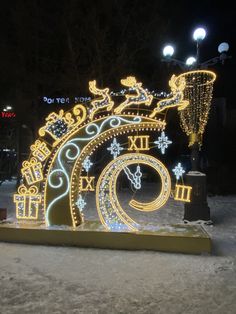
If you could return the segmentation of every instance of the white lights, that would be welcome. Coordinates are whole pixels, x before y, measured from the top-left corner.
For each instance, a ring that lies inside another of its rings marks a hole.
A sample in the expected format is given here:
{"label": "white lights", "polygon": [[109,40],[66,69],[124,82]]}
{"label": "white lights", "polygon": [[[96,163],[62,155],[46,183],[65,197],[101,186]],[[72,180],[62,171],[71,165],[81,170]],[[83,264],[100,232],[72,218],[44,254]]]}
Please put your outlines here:
{"label": "white lights", "polygon": [[9,111],[13,109],[12,106],[4,106],[3,111],[5,112]]}
{"label": "white lights", "polygon": [[222,42],[218,47],[218,52],[221,53],[227,52],[229,49],[229,44],[226,42]]}
{"label": "white lights", "polygon": [[134,174],[133,174],[127,166],[125,168],[124,166],[124,171],[127,177],[132,184],[134,188],[138,190],[139,189],[141,189],[141,181],[142,173],[140,169],[140,168],[139,164],[136,168],[136,170]]}
{"label": "white lights", "polygon": [[192,57],[188,57],[186,60],[186,64],[187,66],[191,66],[196,62],[196,58]]}
{"label": "white lights", "polygon": [[116,138],[114,138],[112,143],[111,143],[110,147],[107,148],[108,152],[109,150],[112,156],[113,155],[114,158],[116,158],[119,154],[120,156],[120,152],[125,149],[123,148],[122,148],[120,144],[117,142]]}
{"label": "white lights", "polygon": [[170,57],[174,54],[174,50],[173,46],[169,45],[166,45],[163,50],[163,56],[166,57]]}
{"label": "white lights", "polygon": [[182,166],[181,163],[178,163],[176,167],[175,165],[175,168],[171,170],[173,171],[175,175],[177,180],[179,180],[185,172],[185,171]]}
{"label": "white lights", "polygon": [[204,39],[206,35],[206,32],[204,28],[198,28],[194,31],[193,35],[193,39],[196,41],[200,41]]}
{"label": "white lights", "polygon": [[83,199],[81,195],[80,194],[76,203],[75,203],[78,208],[80,211],[81,213],[83,210],[87,204],[84,199]]}
{"label": "white lights", "polygon": [[169,140],[167,136],[166,136],[164,131],[162,131],[161,136],[159,136],[157,141],[154,141],[154,143],[158,145],[158,149],[160,149],[162,154],[165,154],[165,150],[169,147],[167,146],[173,142]]}
{"label": "white lights", "polygon": [[195,42],[195,47],[196,51],[194,55],[196,56],[187,58],[185,62],[176,58],[171,58],[175,51],[172,45],[166,45],[163,50],[162,53],[165,58],[161,60],[168,63],[174,65],[174,66],[178,65],[179,66],[181,70],[185,70],[189,71],[189,70],[194,68],[197,69],[203,68],[207,69],[208,67],[213,65],[219,62],[224,65],[225,60],[231,58],[231,56],[228,56],[227,53],[229,49],[229,44],[226,42],[222,42],[218,47],[218,51],[220,54],[219,56],[209,59],[203,63],[200,59],[201,54],[200,53],[200,49],[201,43],[205,38],[207,34],[207,32],[206,28],[202,27],[198,27],[193,31],[192,36],[192,37]]}
{"label": "white lights", "polygon": [[93,164],[90,159],[89,156],[86,156],[86,157],[82,164],[83,167],[86,171],[87,173]]}

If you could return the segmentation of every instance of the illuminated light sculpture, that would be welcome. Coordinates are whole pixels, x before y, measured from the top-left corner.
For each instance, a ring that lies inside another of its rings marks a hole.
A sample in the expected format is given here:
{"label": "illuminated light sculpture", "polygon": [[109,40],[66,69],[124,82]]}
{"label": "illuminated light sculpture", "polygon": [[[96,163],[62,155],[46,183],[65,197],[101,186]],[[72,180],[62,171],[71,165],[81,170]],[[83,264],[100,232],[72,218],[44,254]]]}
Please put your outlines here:
{"label": "illuminated light sculpture", "polygon": [[178,185],[176,184],[175,194],[174,199],[180,201],[186,202],[190,202],[191,201],[190,198],[192,187],[190,186],[182,185]]}
{"label": "illuminated light sculpture", "polygon": [[202,138],[208,119],[212,97],[213,88],[213,84],[216,78],[216,74],[214,72],[206,70],[195,70],[186,72],[178,76],[176,81],[177,83],[181,82],[184,77],[186,84],[185,88],[183,92],[184,98],[189,101],[189,106],[179,112],[180,119],[182,128],[189,138],[189,146],[193,146],[196,142],[200,147],[202,143]]}
{"label": "illuminated light sculpture", "polygon": [[172,141],[169,140],[167,136],[166,136],[164,131],[162,131],[160,136],[157,141],[154,141],[155,145],[156,143],[159,150],[160,149],[162,154],[165,154],[165,150],[167,149],[170,144],[172,144]]}
{"label": "illuminated light sculpture", "polygon": [[80,187],[80,191],[93,191],[95,190],[94,185],[94,181],[95,177],[81,176],[80,175],[79,181]]}
{"label": "illuminated light sculpture", "polygon": [[[87,110],[83,104],[77,104],[68,113],[61,110],[57,113],[53,112],[46,119],[46,123],[39,131],[40,138],[31,146],[31,155],[29,160],[23,163],[22,173],[27,185],[14,196],[18,219],[37,219],[43,222],[46,226],[59,225],[66,225],[75,227],[85,222],[84,211],[87,201],[86,197],[89,192],[95,197],[98,214],[104,227],[109,230],[138,230],[140,224],[132,219],[120,205],[119,196],[116,191],[116,186],[122,172],[128,179],[134,189],[141,191],[143,177],[142,166],[152,169],[160,179],[160,189],[155,198],[147,202],[139,201],[133,197],[127,204],[131,209],[146,212],[158,210],[166,203],[170,196],[171,186],[171,180],[169,172],[162,161],[147,153],[154,147],[156,142],[152,140],[158,134],[162,134],[158,139],[161,151],[160,158],[171,142],[163,132],[166,126],[165,114],[152,118],[165,109],[176,107],[180,110],[189,103],[182,96],[185,86],[185,78],[177,82],[173,75],[170,84],[173,98],[162,99],[164,102],[159,104],[158,110],[151,106],[154,96],[149,94],[135,78],[130,76],[120,82],[129,88],[124,94],[125,99],[116,105],[112,98],[108,88],[98,89],[95,81],[89,82],[89,88],[92,93],[101,97],[91,101],[91,107]],[[96,164],[93,154],[102,145],[106,146],[105,151],[109,150],[112,160],[102,168],[100,175],[95,172]],[[132,105],[138,105],[137,109],[132,108],[132,112],[120,113]],[[186,197],[181,194],[176,200],[186,201]],[[150,110],[144,109],[140,105],[148,106]],[[191,192],[189,188],[188,200]]]}
{"label": "illuminated light sculpture", "polygon": [[30,146],[30,150],[31,150],[33,156],[37,158],[40,162],[43,162],[49,156],[51,152],[48,148],[46,144],[46,143],[43,142],[39,140],[36,140],[34,144]]}
{"label": "illuminated light sculpture", "polygon": [[[158,209],[164,205],[168,199],[170,194],[171,184],[169,173],[163,164],[155,158],[149,155],[134,153],[129,153],[120,156],[112,161],[105,167],[98,180],[96,191],[96,203],[99,216],[101,221],[107,229],[111,229],[113,227],[113,223],[121,229],[130,228],[128,229],[137,230],[138,224],[130,217],[125,212],[120,205],[116,191],[116,185],[118,177],[122,170],[132,164],[143,164],[151,167],[161,176],[162,187],[161,191],[157,198],[151,202],[147,203],[142,203],[132,199],[129,204],[131,207],[141,211],[153,211]],[[110,201],[110,206],[106,206],[108,201]]]}
{"label": "illuminated light sculpture", "polygon": [[123,167],[125,168],[123,169],[127,177],[135,189],[137,190],[141,189],[141,180],[142,174],[140,166],[138,165],[136,168],[136,170],[133,174],[131,171],[127,166]]}
{"label": "illuminated light sculpture", "polygon": [[115,103],[111,100],[111,96],[109,94],[109,88],[102,89],[98,89],[96,86],[96,80],[89,82],[89,89],[92,94],[101,96],[101,98],[97,99],[91,101],[92,106],[89,116],[92,120],[96,112],[106,108],[107,111],[110,111],[112,108],[114,104]]}
{"label": "illuminated light sculpture", "polygon": [[70,132],[70,130],[78,125],[79,125],[85,120],[86,116],[86,110],[84,106],[82,105],[76,105],[73,109],[73,114],[69,112],[65,113],[64,110],[60,110],[58,114],[54,112],[49,115],[46,119],[46,121],[47,121],[45,126],[39,129],[39,135],[43,137],[47,134],[46,133],[50,135],[54,141],[53,143],[53,147],[57,145],[66,134]]}
{"label": "illuminated light sculpture", "polygon": [[86,172],[88,172],[90,168],[91,168],[93,164],[90,159],[88,155],[83,162],[82,165]]}
{"label": "illuminated light sculpture", "polygon": [[27,219],[34,220],[38,219],[38,214],[39,206],[41,202],[41,196],[38,192],[38,188],[36,186],[32,186],[28,189],[23,185],[21,185],[18,189],[18,194],[14,194],[14,201],[16,204],[16,215],[17,219]]}
{"label": "illuminated light sculpture", "polygon": [[120,156],[121,151],[125,149],[118,143],[116,138],[114,138],[112,143],[111,143],[110,147],[107,148],[108,152],[109,150],[112,156],[113,154],[113,158],[116,158],[119,154]]}
{"label": "illuminated light sculpture", "polygon": [[21,172],[23,176],[26,180],[29,185],[39,182],[43,180],[42,165],[41,163],[36,160],[37,159],[33,157],[29,160],[31,161],[25,161],[23,162]]}
{"label": "illuminated light sculpture", "polygon": [[149,146],[149,135],[139,135],[137,136],[128,136],[129,144],[128,150],[133,151],[145,151],[150,149]]}
{"label": "illuminated light sculpture", "polygon": [[142,87],[142,83],[137,82],[135,77],[131,76],[121,80],[121,84],[130,88],[135,94],[129,94],[129,93],[125,95],[126,99],[126,100],[117,107],[114,111],[116,114],[120,114],[125,108],[129,107],[133,104],[134,105],[141,105],[143,104],[147,106],[150,106],[152,102],[153,98],[153,96],[147,93],[147,91]]}
{"label": "illuminated light sculpture", "polygon": [[175,175],[177,180],[179,180],[185,172],[185,171],[182,166],[181,163],[178,163],[176,167],[175,165],[175,168],[171,170],[173,171]]}
{"label": "illuminated light sculpture", "polygon": [[84,199],[83,199],[81,195],[79,195],[77,202],[75,204],[77,205],[81,212],[82,212],[87,204]]}
{"label": "illuminated light sculpture", "polygon": [[173,96],[169,98],[162,100],[160,100],[157,104],[156,108],[154,110],[150,115],[151,118],[155,117],[156,114],[170,108],[177,107],[178,111],[182,111],[184,109],[189,105],[189,101],[185,98],[184,93],[184,91],[186,86],[186,82],[184,77],[177,77],[174,75],[172,75],[171,80],[170,78],[169,84]]}

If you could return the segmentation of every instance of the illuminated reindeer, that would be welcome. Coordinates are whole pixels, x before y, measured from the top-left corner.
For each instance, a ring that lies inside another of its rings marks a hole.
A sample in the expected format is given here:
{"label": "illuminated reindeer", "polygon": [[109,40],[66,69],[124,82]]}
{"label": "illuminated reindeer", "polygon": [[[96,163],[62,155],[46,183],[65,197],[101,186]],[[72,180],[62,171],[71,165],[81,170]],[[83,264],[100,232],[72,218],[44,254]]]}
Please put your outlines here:
{"label": "illuminated reindeer", "polygon": [[153,96],[147,93],[143,87],[142,89],[142,83],[137,82],[135,77],[131,76],[130,76],[125,79],[121,79],[121,84],[128,87],[133,91],[136,92],[136,95],[130,94],[125,94],[126,100],[117,107],[114,111],[116,114],[120,114],[124,108],[125,108],[133,104],[137,105],[142,104],[146,104],[144,105],[150,106],[151,103],[153,99]]}
{"label": "illuminated reindeer", "polygon": [[172,75],[171,80],[170,78],[169,84],[172,93],[172,97],[161,100],[157,103],[157,106],[150,115],[149,117],[152,118],[158,113],[159,113],[169,108],[178,107],[178,110],[182,110],[186,108],[189,104],[189,100],[184,100],[184,93],[183,93],[186,86],[186,82],[184,77],[180,77],[177,83],[177,77],[174,75]]}
{"label": "illuminated reindeer", "polygon": [[114,104],[114,103],[111,99],[110,95],[109,94],[109,88],[102,89],[98,89],[96,86],[96,80],[89,82],[89,89],[92,94],[101,96],[101,98],[95,99],[91,101],[92,107],[89,113],[89,116],[91,120],[92,120],[96,112],[100,110],[101,109],[105,108],[109,111],[111,110]]}

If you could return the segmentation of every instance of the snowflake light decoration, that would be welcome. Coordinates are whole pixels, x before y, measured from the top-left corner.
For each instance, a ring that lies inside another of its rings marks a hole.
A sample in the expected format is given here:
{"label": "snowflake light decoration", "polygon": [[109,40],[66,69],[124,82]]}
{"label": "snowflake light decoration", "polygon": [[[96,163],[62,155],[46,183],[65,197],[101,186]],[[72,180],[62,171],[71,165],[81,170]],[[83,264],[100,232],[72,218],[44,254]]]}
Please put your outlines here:
{"label": "snowflake light decoration", "polygon": [[160,149],[162,154],[165,154],[165,149],[168,148],[169,143],[170,144],[172,144],[172,140],[171,142],[165,134],[163,130],[161,133],[161,136],[159,136],[157,141],[154,141],[154,143],[158,145],[158,149]]}
{"label": "snowflake light decoration", "polygon": [[109,150],[111,154],[112,155],[113,155],[114,160],[119,154],[120,156],[120,152],[125,149],[123,148],[122,148],[120,144],[117,142],[116,138],[114,138],[112,143],[111,143],[110,147],[107,148],[108,152]]}
{"label": "snowflake light decoration", "polygon": [[83,162],[82,165],[84,169],[88,172],[91,167],[93,164],[90,160],[89,156],[87,156]]}
{"label": "snowflake light decoration", "polygon": [[79,196],[76,203],[75,202],[76,206],[81,210],[79,211],[83,211],[83,210],[87,204],[84,200],[80,194]]}
{"label": "snowflake light decoration", "polygon": [[178,163],[176,167],[173,169],[171,170],[173,171],[175,175],[177,180],[179,180],[179,179],[183,174],[184,172],[185,174],[185,171],[182,166],[181,163]]}

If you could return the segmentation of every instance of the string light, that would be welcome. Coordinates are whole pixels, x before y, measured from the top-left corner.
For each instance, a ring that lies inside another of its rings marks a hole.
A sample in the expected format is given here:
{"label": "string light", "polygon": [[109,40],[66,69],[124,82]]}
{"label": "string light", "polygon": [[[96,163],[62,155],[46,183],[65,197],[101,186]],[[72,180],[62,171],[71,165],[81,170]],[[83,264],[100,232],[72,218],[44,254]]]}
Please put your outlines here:
{"label": "string light", "polygon": [[147,91],[142,87],[142,83],[138,83],[135,77],[131,76],[130,76],[125,79],[121,79],[121,83],[122,85],[130,87],[130,89],[136,93],[136,95],[132,94],[125,94],[125,96],[126,100],[119,105],[119,106],[115,108],[114,112],[119,115],[125,108],[129,107],[133,104],[135,105],[139,105],[143,104],[147,106],[150,106],[152,102],[153,98],[153,96],[147,93]]}
{"label": "string light", "polygon": [[48,158],[51,153],[50,149],[47,147],[46,143],[43,142],[39,140],[36,140],[34,144],[30,146],[30,149],[32,153],[32,155],[36,157],[41,162]]}
{"label": "string light", "polygon": [[[87,110],[82,104],[77,104],[68,113],[61,109],[58,113],[52,112],[46,119],[45,125],[39,129],[40,138],[31,146],[32,157],[23,163],[22,173],[27,184],[15,197],[17,216],[21,219],[37,219],[39,210],[44,214],[46,225],[58,224],[66,224],[76,226],[82,223],[84,218],[82,212],[86,205],[84,193],[96,191],[96,200],[97,208],[101,221],[105,227],[111,230],[138,230],[139,225],[130,217],[120,205],[116,191],[116,187],[120,172],[124,172],[134,188],[138,190],[142,189],[142,176],[141,165],[151,167],[161,179],[161,190],[154,200],[144,203],[131,198],[129,206],[137,210],[149,212],[161,208],[168,200],[171,188],[171,182],[168,170],[159,160],[149,155],[140,153],[140,151],[150,151],[151,138],[148,132],[162,132],[155,143],[163,154],[171,142],[163,131],[166,125],[165,116],[161,115],[153,120],[152,114],[160,113],[163,109],[176,107],[180,110],[187,104],[182,94],[185,87],[185,78],[177,81],[175,75],[170,79],[171,94],[160,94],[164,97],[169,96],[159,103],[159,111],[151,109],[146,112],[141,107],[135,110],[129,106],[136,105],[150,106],[154,97],[154,91],[150,92],[142,87],[142,83],[138,82],[135,77],[130,76],[120,81],[127,88],[120,92],[126,99],[115,107],[108,88],[100,89],[96,88],[96,81],[89,82],[89,90],[98,97],[91,101],[91,107]],[[88,174],[92,169],[91,155],[101,145],[111,140],[110,145],[107,149],[113,157],[113,161],[103,169],[96,184],[96,177]],[[117,142],[117,136],[127,137],[125,143],[121,144]],[[120,113],[129,107],[133,112]],[[130,165],[137,165],[133,172],[129,167]],[[121,154],[127,149],[128,154]],[[102,110],[102,115],[96,115]],[[87,175],[83,175],[86,170]],[[115,115],[111,112],[112,108]]]}
{"label": "string light", "polygon": [[170,98],[163,99],[158,102],[156,107],[150,115],[151,119],[152,118],[157,114],[167,109],[177,107],[179,111],[183,110],[184,109],[189,105],[189,101],[185,99],[184,95],[184,91],[186,86],[185,78],[183,77],[180,78],[173,75],[169,81],[169,85],[171,89],[172,95]]}
{"label": "string light", "polygon": [[189,101],[189,106],[185,109],[179,112],[182,130],[189,136],[189,146],[191,146],[195,143],[202,144],[202,138],[208,119],[212,97],[213,88],[213,84],[216,78],[216,74],[212,71],[200,70],[190,71],[182,74],[178,76],[177,81],[181,80],[184,78],[186,82],[186,86],[184,90],[184,98]]}
{"label": "string light", "polygon": [[153,211],[158,209],[164,205],[169,198],[171,187],[171,180],[168,171],[162,163],[151,155],[136,153],[128,153],[118,157],[109,163],[103,170],[97,182],[96,195],[96,200],[97,210],[101,221],[107,229],[112,230],[113,228],[113,222],[115,221],[117,225],[122,226],[124,223],[128,229],[137,230],[138,224],[121,208],[116,191],[117,180],[121,171],[133,164],[143,164],[154,169],[160,177],[162,185],[160,194],[152,201],[148,203],[142,203],[133,199],[129,203],[130,206],[141,211]]}
{"label": "string light", "polygon": [[14,201],[16,204],[16,215],[17,219],[27,219],[34,220],[38,219],[38,216],[39,206],[41,202],[41,196],[38,192],[38,188],[36,186],[32,186],[28,189],[23,185],[21,185],[18,189],[18,193],[14,195]]}
{"label": "string light", "polygon": [[41,162],[37,162],[36,158],[33,157],[29,160],[31,161],[25,161],[22,163],[22,167],[21,172],[23,176],[26,180],[29,185],[39,182],[43,180],[42,166]]}
{"label": "string light", "polygon": [[176,183],[175,190],[175,194],[174,199],[178,201],[186,202],[190,202],[191,201],[190,199],[192,188],[191,186],[181,185],[177,185]]}
{"label": "string light", "polygon": [[49,134],[54,141],[53,144],[54,147],[58,145],[66,134],[68,134],[70,130],[80,125],[86,118],[86,108],[82,105],[80,104],[73,107],[72,113],[70,112],[65,113],[64,110],[60,110],[58,114],[54,112],[50,113],[48,117],[46,119],[46,124],[42,127],[39,130],[39,134],[42,138],[43,137],[47,134]]}
{"label": "string light", "polygon": [[96,86],[96,80],[89,82],[89,91],[95,95],[102,96],[98,99],[92,100],[91,102],[92,108],[91,108],[89,116],[91,120],[92,120],[95,114],[96,113],[101,109],[107,108],[105,109],[109,112],[112,108],[114,104],[115,103],[111,100],[111,96],[109,94],[109,88],[102,89],[98,89]]}

